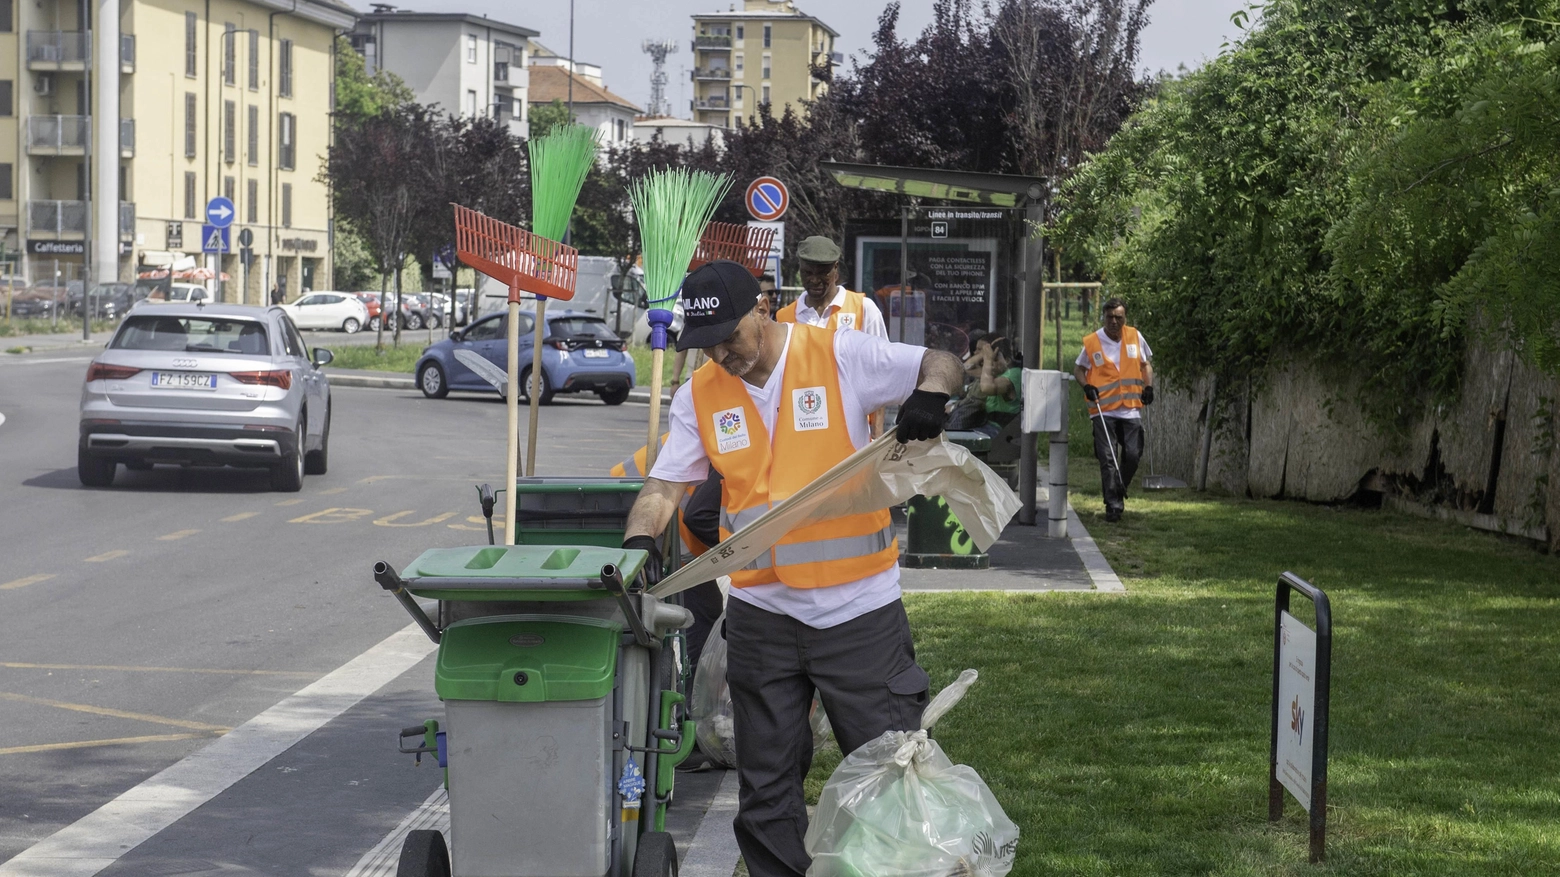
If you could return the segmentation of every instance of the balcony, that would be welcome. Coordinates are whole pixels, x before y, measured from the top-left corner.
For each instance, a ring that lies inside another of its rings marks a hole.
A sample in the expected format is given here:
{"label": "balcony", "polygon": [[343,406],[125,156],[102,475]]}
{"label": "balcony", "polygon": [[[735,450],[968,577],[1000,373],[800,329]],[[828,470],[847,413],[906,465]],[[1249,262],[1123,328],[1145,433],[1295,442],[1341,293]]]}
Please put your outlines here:
{"label": "balcony", "polygon": [[494,62],[494,68],[493,79],[495,84],[507,84],[509,81],[511,65],[505,62]]}
{"label": "balcony", "polygon": [[694,38],[693,47],[695,51],[708,50],[730,50],[732,43],[732,38],[728,35],[701,35]]}
{"label": "balcony", "polygon": [[730,109],[730,101],[725,96],[713,96],[696,99],[693,103],[694,110],[724,112]]}
{"label": "balcony", "polygon": [[[77,156],[84,155],[91,136],[91,120],[90,116],[68,115],[34,115],[26,117],[26,146],[28,154],[35,155]],[[120,119],[120,143],[121,157],[129,158],[135,155],[135,121],[131,119]]]}
{"label": "balcony", "polygon": [[724,67],[719,67],[703,68],[694,68],[693,75],[694,80],[725,81],[729,81],[732,77],[732,72],[730,68]]}
{"label": "balcony", "polygon": [[27,153],[33,155],[83,155],[90,136],[90,117],[75,115],[30,115],[26,119]]}
{"label": "balcony", "polygon": [[27,64],[29,69],[47,71],[74,70],[84,70],[90,51],[90,33],[76,31],[27,31],[26,38]]}
{"label": "balcony", "polygon": [[[28,233],[51,234],[57,237],[68,235],[86,235],[89,218],[88,202],[77,200],[64,201],[46,200],[31,200],[27,202]],[[134,235],[136,215],[134,202],[119,202],[119,229],[121,238],[128,238]]]}

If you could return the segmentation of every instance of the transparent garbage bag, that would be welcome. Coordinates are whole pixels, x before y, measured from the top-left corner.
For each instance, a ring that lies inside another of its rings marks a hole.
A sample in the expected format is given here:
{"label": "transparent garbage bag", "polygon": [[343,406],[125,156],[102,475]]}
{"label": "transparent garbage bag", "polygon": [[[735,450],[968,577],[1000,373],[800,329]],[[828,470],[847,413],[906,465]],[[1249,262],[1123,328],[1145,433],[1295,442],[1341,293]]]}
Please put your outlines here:
{"label": "transparent garbage bag", "polygon": [[[695,724],[695,737],[700,749],[714,762],[731,769],[736,766],[734,718],[730,692],[726,677],[727,645],[723,635],[724,619],[723,614],[715,624],[701,654],[695,678],[690,711]],[[816,692],[808,715],[815,749],[823,747],[830,739],[831,725]]]}
{"label": "transparent garbage bag", "polygon": [[973,768],[953,764],[926,731],[963,696],[978,674],[968,669],[929,704],[924,713],[920,731],[889,731],[846,756],[824,787],[804,841],[812,860],[807,877],[1004,877],[1013,866],[1019,831]]}

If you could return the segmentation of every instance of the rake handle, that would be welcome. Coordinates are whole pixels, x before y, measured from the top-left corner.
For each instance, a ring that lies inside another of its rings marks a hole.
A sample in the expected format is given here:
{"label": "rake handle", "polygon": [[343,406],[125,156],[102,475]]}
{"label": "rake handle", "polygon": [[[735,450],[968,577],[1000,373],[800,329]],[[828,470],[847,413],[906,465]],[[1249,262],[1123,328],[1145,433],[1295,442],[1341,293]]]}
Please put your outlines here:
{"label": "rake handle", "polygon": [[660,348],[652,348],[652,366],[651,370],[646,465],[643,473],[648,476],[657,458],[659,446],[659,425],[661,404],[662,378],[665,350]]}
{"label": "rake handle", "polygon": [[519,458],[518,437],[519,415],[518,409],[519,367],[519,332],[518,321],[519,313],[518,288],[511,287],[508,305],[507,324],[507,369],[508,381],[505,401],[508,427],[507,432],[506,477],[504,527],[504,545],[514,544],[516,499],[515,485],[519,476],[518,467]]}
{"label": "rake handle", "polygon": [[529,421],[527,445],[526,471],[534,476],[536,471],[535,464],[539,407],[542,382],[542,351],[545,328],[545,312],[548,299],[542,296],[538,296],[535,318],[531,380],[528,390],[529,398]]}

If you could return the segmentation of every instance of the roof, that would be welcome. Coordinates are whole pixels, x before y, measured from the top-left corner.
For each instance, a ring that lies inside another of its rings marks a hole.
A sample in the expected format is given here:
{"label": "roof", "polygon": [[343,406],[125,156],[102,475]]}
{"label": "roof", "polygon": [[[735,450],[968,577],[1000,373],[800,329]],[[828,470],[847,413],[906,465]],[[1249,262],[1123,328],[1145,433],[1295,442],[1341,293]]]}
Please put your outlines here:
{"label": "roof", "polygon": [[404,11],[359,14],[360,22],[428,23],[435,22],[458,22],[495,30],[528,39],[539,35],[539,31],[481,16],[464,13],[443,13]]}
{"label": "roof", "polygon": [[[556,100],[567,102],[569,98],[569,80],[571,76],[565,68],[556,66],[533,66],[529,67],[530,78],[528,100],[532,104],[546,104]],[[577,104],[606,103],[620,106],[639,114],[642,110],[630,101],[579,75],[573,75],[573,102]]]}
{"label": "roof", "polygon": [[360,14],[345,3],[332,0],[304,0],[297,2],[290,0],[253,0],[258,5],[280,12],[286,12],[307,20],[341,29],[351,28]]}
{"label": "roof", "polygon": [[694,121],[670,116],[636,116],[634,123],[637,126],[662,127],[687,127],[710,128],[718,127],[711,123]]}
{"label": "roof", "polygon": [[802,20],[809,21],[828,31],[830,35],[837,38],[840,34],[820,19],[797,10],[790,13],[780,10],[768,11],[736,11],[701,13],[696,13],[690,16],[697,22],[711,20],[743,20],[788,21]]}

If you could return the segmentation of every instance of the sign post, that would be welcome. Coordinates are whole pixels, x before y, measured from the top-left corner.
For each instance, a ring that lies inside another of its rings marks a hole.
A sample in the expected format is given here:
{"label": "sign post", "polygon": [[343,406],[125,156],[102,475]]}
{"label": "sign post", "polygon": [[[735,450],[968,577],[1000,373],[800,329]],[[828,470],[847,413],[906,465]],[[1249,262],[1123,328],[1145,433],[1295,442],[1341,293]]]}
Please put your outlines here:
{"label": "sign post", "polygon": [[202,232],[202,250],[206,257],[206,267],[212,273],[207,285],[208,295],[214,301],[220,300],[215,293],[219,289],[220,261],[216,254],[229,252],[230,248],[229,228],[236,217],[236,210],[232,201],[226,197],[218,196],[210,199],[205,208],[206,223]]}
{"label": "sign post", "polygon": [[[1330,682],[1331,622],[1330,603],[1326,594],[1288,571],[1279,577],[1275,603],[1275,627],[1269,799],[1269,820],[1276,821],[1282,818],[1284,806],[1283,792],[1287,788],[1310,816],[1310,863],[1317,864],[1325,859],[1325,841]],[[1317,630],[1311,630],[1288,612],[1293,591],[1313,601]]]}

